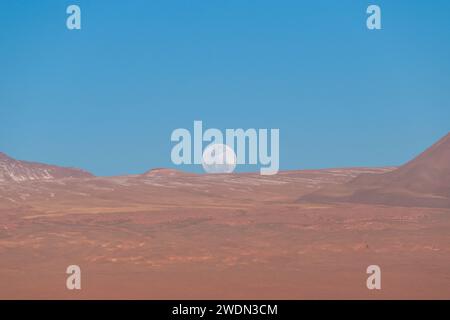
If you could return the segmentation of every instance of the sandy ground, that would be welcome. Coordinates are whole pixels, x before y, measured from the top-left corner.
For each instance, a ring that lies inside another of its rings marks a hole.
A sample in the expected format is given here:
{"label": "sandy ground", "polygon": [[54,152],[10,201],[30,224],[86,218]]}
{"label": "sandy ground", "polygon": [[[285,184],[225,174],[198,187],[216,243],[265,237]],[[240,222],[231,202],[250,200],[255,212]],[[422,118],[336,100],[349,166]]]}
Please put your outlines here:
{"label": "sandy ground", "polygon": [[[179,174],[82,179],[64,179],[55,181],[0,184],[0,299],[308,299],[450,299],[450,208],[401,207],[342,203],[297,203],[298,197],[327,185],[343,183],[365,171],[384,172],[392,169],[347,169],[335,170],[283,172],[276,176],[242,175],[194,176]],[[366,267],[376,264],[382,268],[382,290],[368,290],[366,286]],[[82,289],[70,291],[66,287],[66,267],[75,264],[82,269]]]}

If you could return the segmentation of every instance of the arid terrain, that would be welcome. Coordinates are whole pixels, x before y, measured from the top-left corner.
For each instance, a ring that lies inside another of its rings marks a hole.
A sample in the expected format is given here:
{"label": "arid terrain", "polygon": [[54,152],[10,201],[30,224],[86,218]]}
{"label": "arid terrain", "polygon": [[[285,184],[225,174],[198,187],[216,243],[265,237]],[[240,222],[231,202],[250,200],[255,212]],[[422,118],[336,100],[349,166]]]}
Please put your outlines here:
{"label": "arid terrain", "polygon": [[[355,168],[280,172],[276,175],[243,174],[215,175],[190,174],[168,169],[155,169],[141,175],[112,177],[95,177],[87,172],[15,160],[0,153],[0,299],[92,299],[313,299],[317,298],[334,299],[450,299],[450,134],[441,141],[407,164],[398,168]],[[82,269],[82,290],[66,290],[66,267],[75,264]],[[366,286],[366,267],[376,264],[382,268],[382,290],[368,290]]]}

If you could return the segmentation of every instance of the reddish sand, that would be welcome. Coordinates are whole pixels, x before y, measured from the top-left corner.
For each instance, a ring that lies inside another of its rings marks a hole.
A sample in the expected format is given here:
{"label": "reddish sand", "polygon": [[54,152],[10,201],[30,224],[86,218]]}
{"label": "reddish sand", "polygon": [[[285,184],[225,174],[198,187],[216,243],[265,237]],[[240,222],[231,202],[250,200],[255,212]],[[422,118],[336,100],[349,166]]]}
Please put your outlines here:
{"label": "reddish sand", "polygon": [[[379,185],[389,184],[388,178],[393,176],[397,185],[412,198],[409,186],[398,179],[406,170],[401,168],[366,168],[284,172],[268,177],[255,174],[217,175],[196,175],[161,169],[151,171],[143,175],[104,178],[92,177],[56,178],[0,182],[0,299],[49,299],[53,298],[74,299],[311,299],[319,298],[332,299],[450,299],[450,207],[443,205],[428,206],[428,200],[437,195],[423,191],[419,198],[427,201],[412,201],[403,205],[375,203],[350,197],[339,197],[341,193],[356,192],[354,177],[369,173]],[[73,264],[80,265],[82,272],[82,290],[66,290],[66,267]],[[373,264],[381,266],[382,290],[368,290],[366,286],[366,268]],[[449,163],[432,157],[427,162],[419,161],[419,175],[430,182],[425,169],[438,163]],[[5,165],[4,177],[20,177]],[[447,192],[441,180],[437,190]],[[374,183],[374,194],[383,189]],[[410,170],[407,179],[416,181]],[[21,174],[29,172],[21,166]],[[320,195],[308,200],[310,194]],[[334,192],[330,202],[330,189]]]}
{"label": "reddish sand", "polygon": [[[0,187],[0,298],[107,298],[181,299],[246,298],[252,299],[371,298],[450,298],[450,212],[449,208],[391,207],[379,205],[296,203],[298,196],[326,185],[347,181],[365,169],[286,172],[270,178],[257,175],[185,176],[166,176],[72,179],[7,184]],[[82,270],[82,291],[70,291],[65,288],[66,266],[78,264]],[[382,291],[371,291],[366,288],[366,267],[373,263],[382,268]]]}

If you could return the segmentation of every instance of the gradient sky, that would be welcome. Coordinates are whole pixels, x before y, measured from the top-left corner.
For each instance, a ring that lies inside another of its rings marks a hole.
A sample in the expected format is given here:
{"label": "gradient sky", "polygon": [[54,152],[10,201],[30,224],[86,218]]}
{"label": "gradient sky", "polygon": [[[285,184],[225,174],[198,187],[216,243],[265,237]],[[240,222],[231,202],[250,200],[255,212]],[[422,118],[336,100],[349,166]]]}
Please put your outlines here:
{"label": "gradient sky", "polygon": [[[282,170],[332,167],[398,165],[408,160],[450,131],[450,0],[423,1],[319,1],[173,0],[59,1],[53,0],[41,1],[9,0],[0,2],[0,150],[16,158],[83,168],[101,176],[143,172],[154,167],[174,167],[170,159],[170,133],[177,128],[192,128],[194,120],[202,120],[206,128],[280,128],[280,161]],[[366,9],[369,4],[379,4],[382,10],[382,31],[369,31],[366,27]],[[71,4],[79,4],[82,11],[82,31],[69,31],[66,27],[66,7]]]}

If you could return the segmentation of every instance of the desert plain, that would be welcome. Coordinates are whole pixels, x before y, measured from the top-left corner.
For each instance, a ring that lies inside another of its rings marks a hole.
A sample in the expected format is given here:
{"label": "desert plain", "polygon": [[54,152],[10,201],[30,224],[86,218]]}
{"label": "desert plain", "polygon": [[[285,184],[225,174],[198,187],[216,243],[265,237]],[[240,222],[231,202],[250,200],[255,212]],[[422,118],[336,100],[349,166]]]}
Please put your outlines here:
{"label": "desert plain", "polygon": [[[273,176],[262,176],[256,173],[216,174],[194,174],[168,169],[154,169],[140,175],[109,177],[96,177],[86,172],[15,160],[2,153],[0,161],[0,237],[0,299],[450,299],[450,208],[447,204],[448,158],[450,139],[448,135],[442,141],[405,166],[380,168],[344,168],[316,170],[282,171]],[[77,264],[81,269],[81,290],[67,290],[66,285],[66,267]],[[369,290],[366,285],[368,265],[378,265],[381,269],[381,290]],[[434,189],[427,184],[439,171],[439,186]],[[367,176],[379,177],[364,186],[353,181],[365,181]],[[365,190],[362,198],[347,196]],[[429,193],[422,190],[421,185],[431,188]],[[402,201],[391,201],[398,193]],[[377,196],[386,189],[387,197]],[[408,179],[421,182],[410,184]]]}

